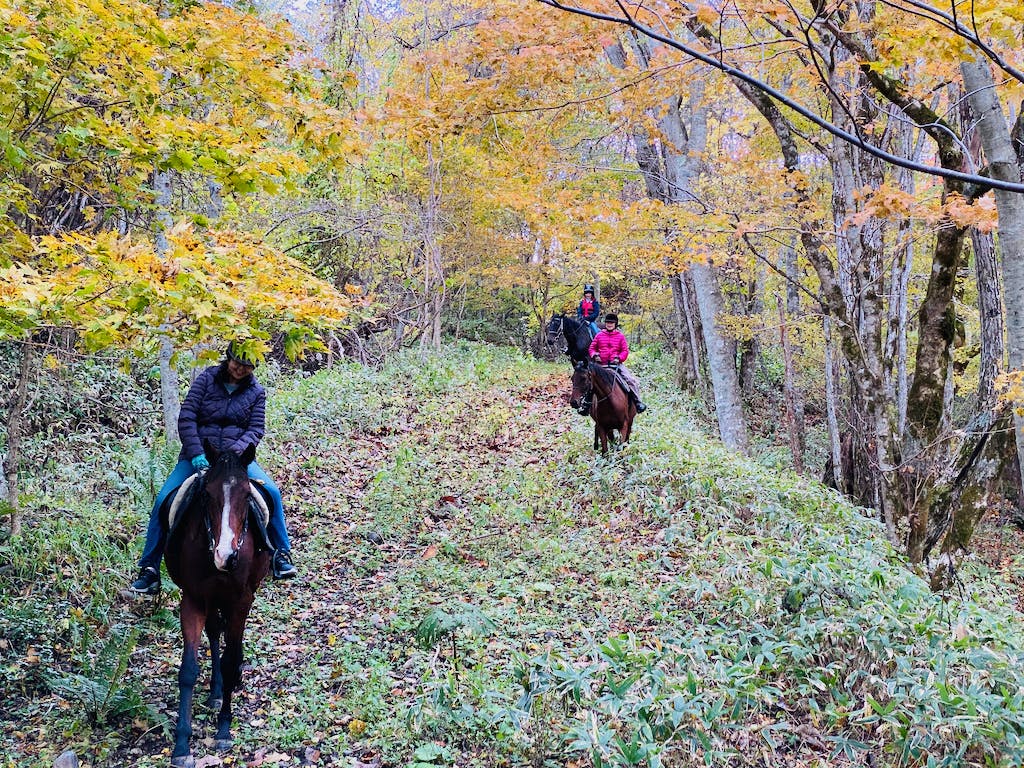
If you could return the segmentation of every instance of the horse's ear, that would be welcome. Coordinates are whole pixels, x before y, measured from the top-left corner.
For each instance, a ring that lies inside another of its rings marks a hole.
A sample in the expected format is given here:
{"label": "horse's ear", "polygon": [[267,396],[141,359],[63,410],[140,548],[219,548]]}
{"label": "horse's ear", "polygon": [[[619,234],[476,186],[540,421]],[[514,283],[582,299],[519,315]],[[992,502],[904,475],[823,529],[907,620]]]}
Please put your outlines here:
{"label": "horse's ear", "polygon": [[215,464],[221,452],[207,439],[203,439],[202,444],[203,450],[206,457],[210,464]]}
{"label": "horse's ear", "polygon": [[256,453],[256,446],[250,443],[242,453],[240,458],[243,465],[247,466],[254,461]]}

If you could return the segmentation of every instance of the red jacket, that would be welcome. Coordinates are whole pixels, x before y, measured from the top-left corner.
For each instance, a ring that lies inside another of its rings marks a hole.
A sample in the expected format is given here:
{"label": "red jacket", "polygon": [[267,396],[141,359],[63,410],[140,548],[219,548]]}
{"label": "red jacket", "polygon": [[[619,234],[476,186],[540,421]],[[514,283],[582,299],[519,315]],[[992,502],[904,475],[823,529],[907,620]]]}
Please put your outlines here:
{"label": "red jacket", "polygon": [[629,354],[628,342],[620,330],[616,328],[610,331],[606,329],[600,330],[594,338],[589,349],[589,356],[598,355],[602,364],[607,365],[617,358],[618,362],[625,362]]}

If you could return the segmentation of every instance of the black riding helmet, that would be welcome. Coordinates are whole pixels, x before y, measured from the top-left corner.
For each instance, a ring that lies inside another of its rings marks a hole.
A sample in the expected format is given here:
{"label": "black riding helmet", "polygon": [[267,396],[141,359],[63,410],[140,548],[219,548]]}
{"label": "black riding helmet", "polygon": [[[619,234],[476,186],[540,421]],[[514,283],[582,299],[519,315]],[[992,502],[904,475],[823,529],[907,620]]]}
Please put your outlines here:
{"label": "black riding helmet", "polygon": [[605,324],[610,322],[613,323],[617,326],[619,323],[619,319],[616,313],[609,313],[605,315],[604,320]]}
{"label": "black riding helmet", "polygon": [[244,351],[237,351],[236,344],[233,340],[229,345],[226,351],[226,355],[229,360],[233,360],[243,365],[250,366],[254,368],[257,366],[257,361],[249,358]]}
{"label": "black riding helmet", "polygon": [[590,284],[586,284],[584,287],[583,292],[584,295],[588,293],[592,295],[595,293],[594,286]]}

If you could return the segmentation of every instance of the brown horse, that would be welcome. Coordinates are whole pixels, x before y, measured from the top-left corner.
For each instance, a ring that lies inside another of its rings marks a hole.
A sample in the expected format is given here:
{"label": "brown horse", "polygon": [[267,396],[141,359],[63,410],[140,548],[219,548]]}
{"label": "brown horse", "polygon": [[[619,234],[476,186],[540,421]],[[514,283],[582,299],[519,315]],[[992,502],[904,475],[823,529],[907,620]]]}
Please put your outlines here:
{"label": "brown horse", "polygon": [[[250,446],[241,457],[230,451],[218,453],[207,444],[206,453],[213,463],[204,477],[196,477],[192,501],[180,513],[180,521],[172,523],[165,554],[168,573],[181,590],[180,617],[184,646],[178,677],[180,700],[171,764],[173,768],[185,768],[194,764],[190,746],[192,731],[192,702],[199,671],[199,642],[204,626],[210,643],[212,665],[211,688],[207,703],[212,708],[219,708],[214,746],[224,752],[231,747],[232,695],[240,680],[244,629],[256,590],[269,572],[272,554],[260,545],[259,521],[250,507],[251,487],[246,469],[255,457],[255,447]],[[220,635],[224,632],[224,648],[221,656]]]}
{"label": "brown horse", "polygon": [[632,424],[637,412],[635,405],[618,381],[612,369],[589,361],[582,361],[575,365],[572,380],[572,392],[569,404],[583,414],[589,414],[595,422],[594,441],[594,450],[598,449],[599,440],[602,453],[607,453],[609,438],[614,439],[614,432],[618,431],[620,444],[628,443]]}

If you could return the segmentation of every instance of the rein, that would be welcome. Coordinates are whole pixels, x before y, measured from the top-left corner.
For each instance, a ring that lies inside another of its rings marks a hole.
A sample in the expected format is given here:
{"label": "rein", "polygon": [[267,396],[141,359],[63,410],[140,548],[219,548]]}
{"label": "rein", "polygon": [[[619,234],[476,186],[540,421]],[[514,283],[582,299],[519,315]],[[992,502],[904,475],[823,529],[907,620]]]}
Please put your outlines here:
{"label": "rein", "polygon": [[[594,384],[594,378],[602,375],[594,370],[599,364],[589,360],[588,364],[589,388],[581,397],[580,402],[579,412],[585,415],[589,413],[590,409],[611,398],[614,391],[615,385],[614,380],[604,396],[596,395]],[[611,366],[599,366],[606,370]]]}
{"label": "rein", "polygon": [[[556,335],[561,336],[564,342],[564,346],[559,350],[563,353],[567,353],[569,348],[569,342],[567,337],[565,334],[565,321],[567,318],[563,315],[559,315],[554,318],[558,321],[558,329],[555,333]],[[552,335],[549,331],[549,339]]]}

